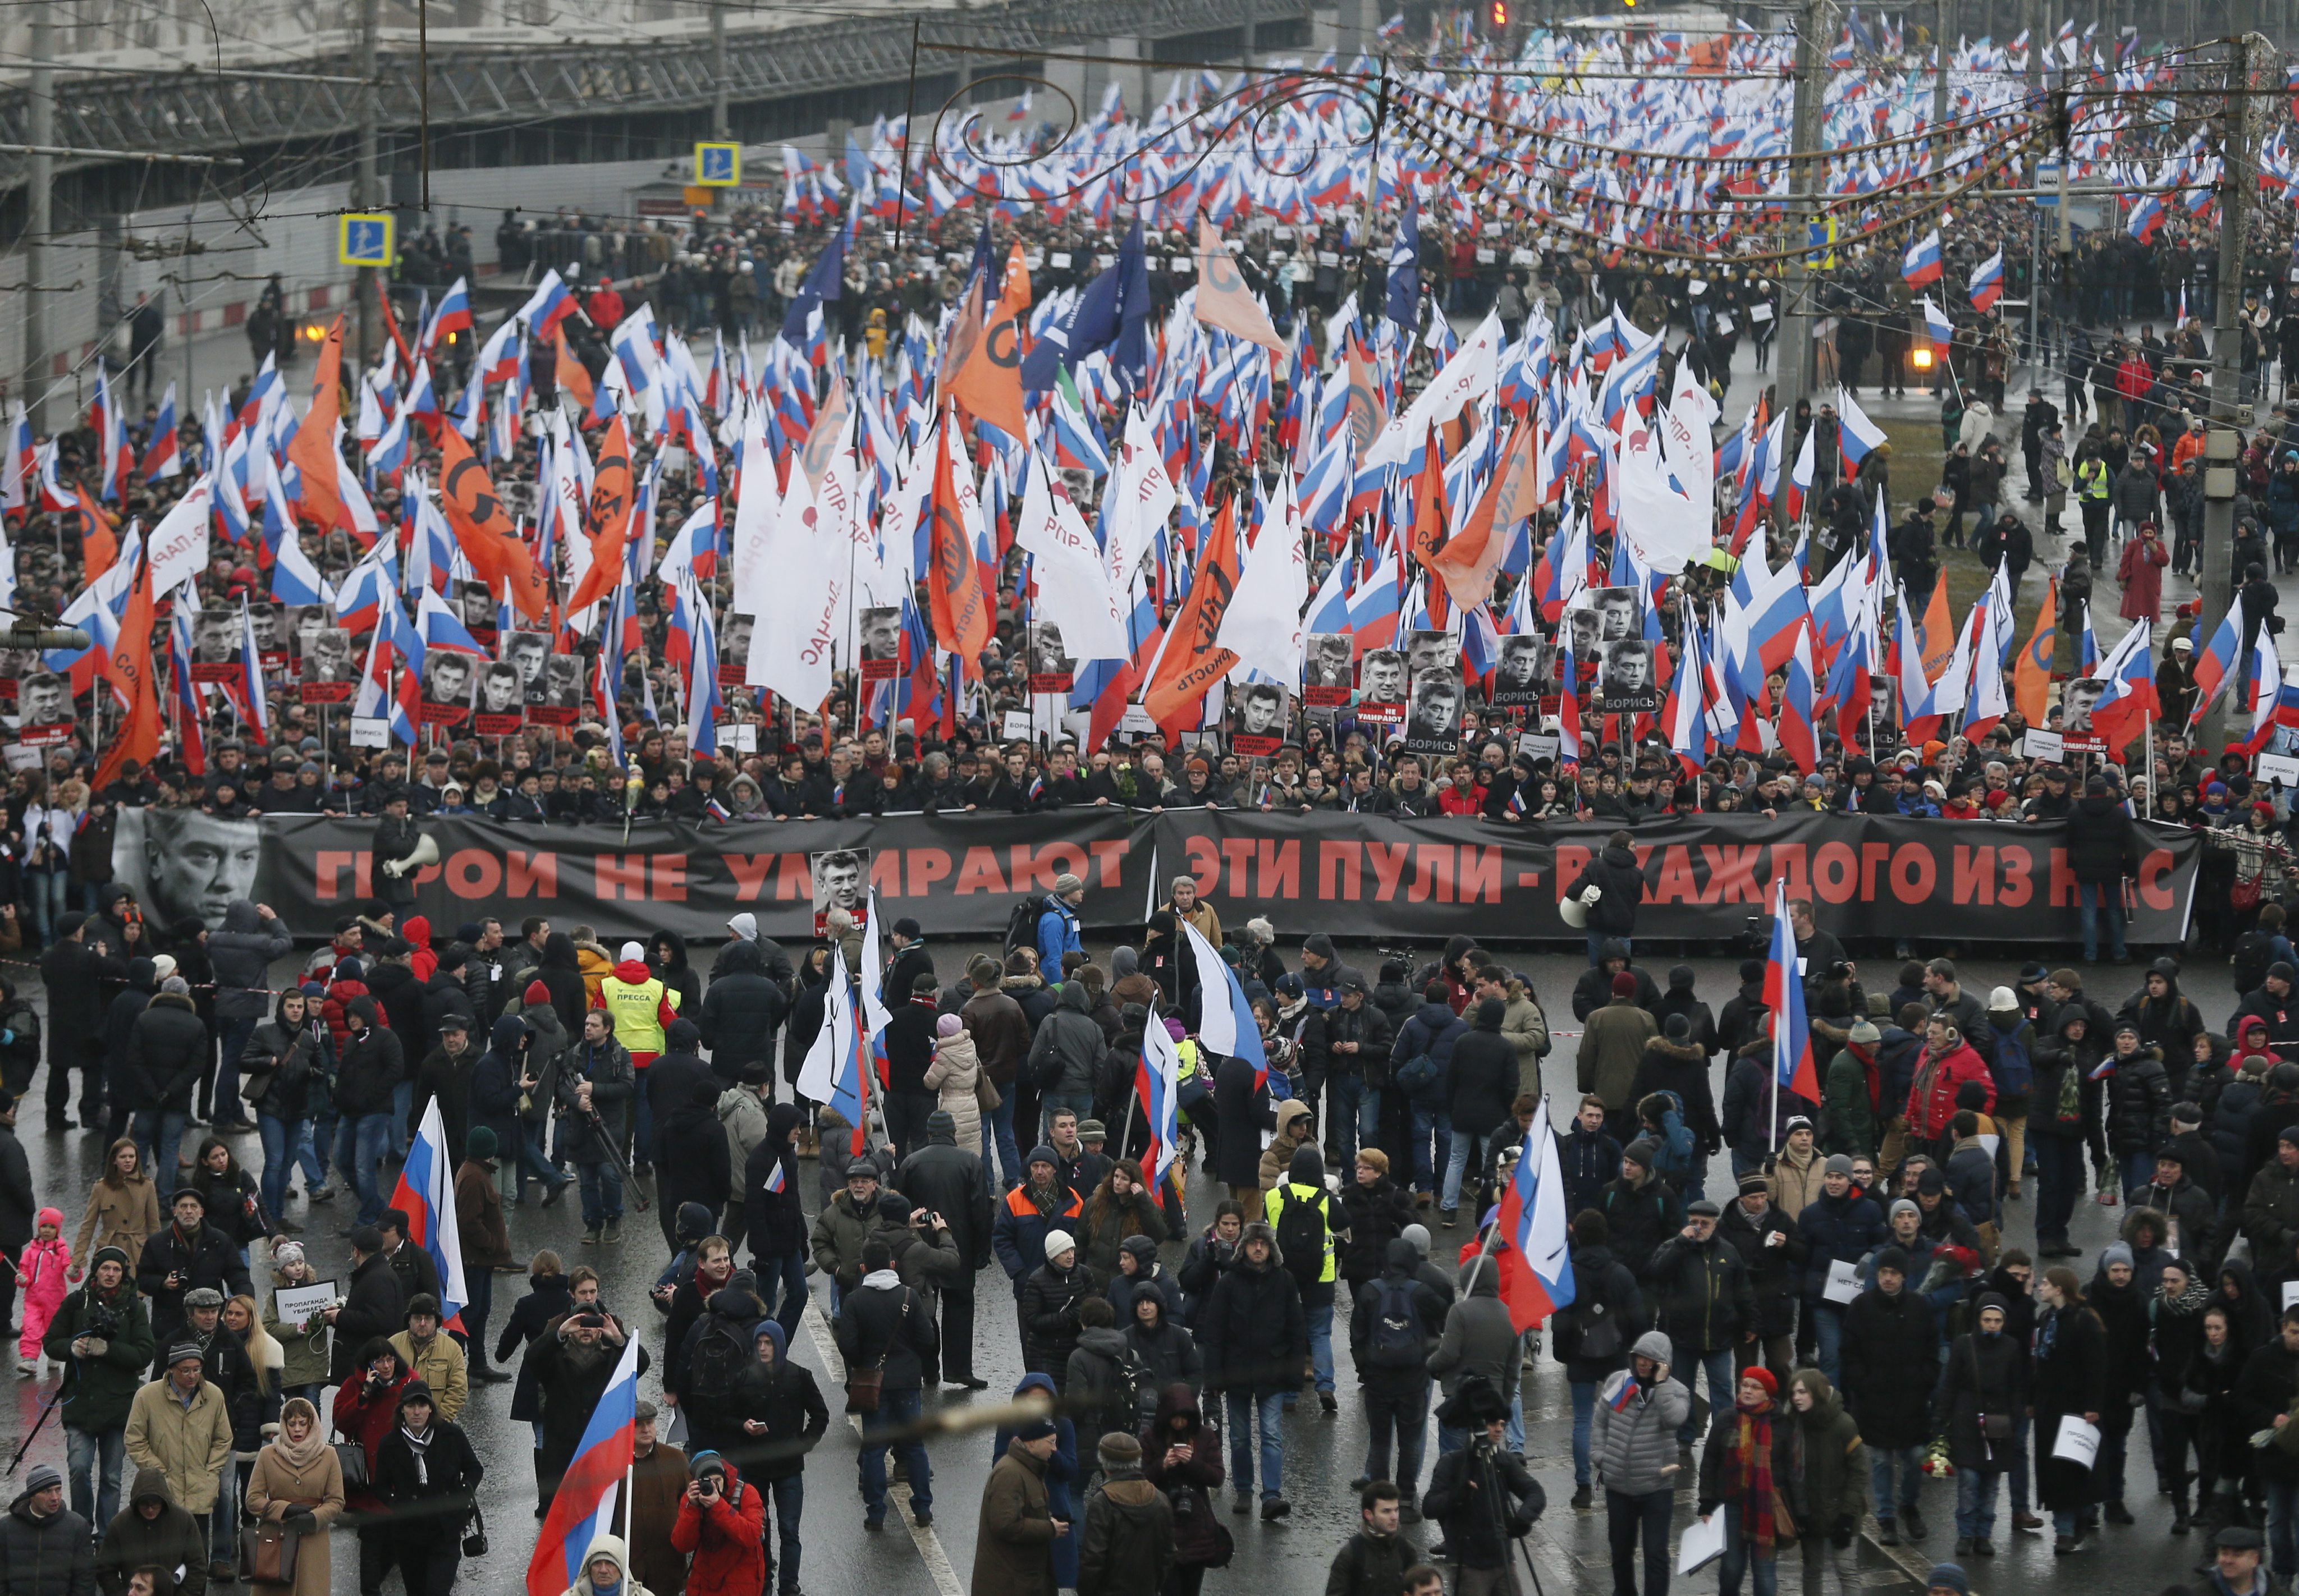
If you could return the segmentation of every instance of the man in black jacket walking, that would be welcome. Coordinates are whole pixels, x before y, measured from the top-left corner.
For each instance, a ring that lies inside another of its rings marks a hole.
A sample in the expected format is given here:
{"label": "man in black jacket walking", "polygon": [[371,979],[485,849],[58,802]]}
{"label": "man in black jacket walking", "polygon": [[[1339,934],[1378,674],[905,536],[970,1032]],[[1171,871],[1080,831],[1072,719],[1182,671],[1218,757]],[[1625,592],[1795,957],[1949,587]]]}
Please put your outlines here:
{"label": "man in black jacket walking", "polygon": [[[1603,849],[1586,866],[1567,890],[1566,897],[1581,900],[1586,908],[1586,930],[1589,963],[1593,966],[1601,963],[1607,941],[1619,942],[1623,955],[1631,952],[1638,907],[1643,897],[1646,884],[1635,854],[1632,833],[1623,829],[1611,833]],[[1588,895],[1592,888],[1598,894],[1592,902]]]}
{"label": "man in black jacket walking", "polygon": [[193,1092],[203,1076],[208,1054],[208,1032],[198,1015],[183,977],[170,975],[136,1021],[129,1037],[123,1069],[136,1138],[162,1197],[177,1186],[178,1147],[190,1119]]}
{"label": "man in black jacket walking", "polygon": [[2136,859],[2135,830],[2131,819],[2111,795],[2105,779],[2096,774],[2087,781],[2083,797],[2077,800],[2066,822],[2066,849],[2069,868],[2078,885],[2078,905],[2086,963],[2096,962],[2099,950],[2098,924],[2105,922],[2111,955],[2119,963],[2128,961],[2122,896],[2123,883]]}
{"label": "man in black jacket walking", "polygon": [[908,1438],[892,1443],[901,1453],[910,1490],[913,1521],[921,1528],[933,1525],[932,1470],[925,1449],[915,1428],[922,1412],[924,1371],[937,1352],[936,1327],[916,1292],[901,1283],[888,1243],[875,1235],[862,1247],[863,1278],[859,1288],[844,1294],[833,1330],[848,1369],[879,1369],[882,1382],[877,1410],[864,1416],[864,1444],[860,1459],[860,1484],[866,1509],[865,1529],[881,1531],[887,1511],[885,1459],[888,1441],[872,1437],[890,1429],[910,1431]]}
{"label": "man in black jacket walking", "polygon": [[1465,1174],[1473,1179],[1473,1215],[1482,1211],[1484,1176],[1490,1163],[1496,1137],[1515,1125],[1509,1111],[1517,1089],[1518,1070],[1515,1048],[1500,1032],[1507,1004],[1502,999],[1490,996],[1475,1005],[1473,1028],[1455,1039],[1448,1073],[1450,1147],[1440,1199],[1445,1227],[1456,1227]]}
{"label": "man in black jacket walking", "polygon": [[364,995],[352,998],[345,1009],[350,1038],[339,1064],[334,1100],[340,1119],[336,1159],[338,1168],[351,1170],[359,1200],[357,1224],[371,1226],[379,1223],[386,1205],[376,1171],[390,1144],[393,1089],[405,1075],[404,1055],[399,1038],[378,1023],[376,1000]]}
{"label": "man in black jacket walking", "polygon": [[74,912],[59,919],[60,939],[42,956],[39,966],[47,998],[47,1054],[49,1074],[46,1088],[46,1129],[55,1133],[73,1128],[69,1113],[71,1070],[81,1071],[79,1122],[84,1128],[96,1129],[103,1121],[102,1059],[87,1048],[98,1038],[104,1007],[101,982],[112,963],[100,939],[101,921],[93,934],[88,918]]}
{"label": "man in black jacket walking", "polygon": [[989,1383],[975,1377],[972,1362],[975,1273],[993,1260],[991,1196],[980,1156],[956,1145],[956,1121],[947,1111],[937,1108],[925,1120],[925,1144],[909,1154],[896,1171],[895,1185],[914,1208],[924,1208],[945,1228],[962,1263],[961,1273],[939,1286],[941,1340],[945,1357],[944,1379],[978,1391]]}
{"label": "man in black jacket walking", "polygon": [[334,1331],[331,1379],[341,1383],[359,1367],[356,1352],[375,1339],[386,1339],[405,1327],[405,1302],[399,1278],[384,1253],[382,1234],[374,1225],[355,1225],[349,1238],[353,1266],[343,1304],[321,1311]]}

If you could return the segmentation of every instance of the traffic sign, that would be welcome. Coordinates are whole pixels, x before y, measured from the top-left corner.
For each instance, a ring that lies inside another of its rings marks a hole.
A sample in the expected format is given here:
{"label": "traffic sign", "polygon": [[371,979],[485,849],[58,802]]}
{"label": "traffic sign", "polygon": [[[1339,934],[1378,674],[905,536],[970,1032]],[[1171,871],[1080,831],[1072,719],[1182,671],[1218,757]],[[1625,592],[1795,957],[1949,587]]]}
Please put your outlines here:
{"label": "traffic sign", "polygon": [[359,268],[389,269],[394,255],[395,220],[388,213],[344,213],[338,217],[338,263]]}
{"label": "traffic sign", "polygon": [[694,147],[694,186],[726,188],[740,185],[740,145],[729,142],[698,142]]}

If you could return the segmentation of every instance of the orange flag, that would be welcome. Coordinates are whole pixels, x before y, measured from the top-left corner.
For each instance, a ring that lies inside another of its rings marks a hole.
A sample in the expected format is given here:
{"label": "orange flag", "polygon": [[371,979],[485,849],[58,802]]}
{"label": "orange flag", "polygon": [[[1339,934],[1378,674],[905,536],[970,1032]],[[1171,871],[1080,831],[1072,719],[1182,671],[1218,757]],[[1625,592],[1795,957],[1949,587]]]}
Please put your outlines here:
{"label": "orange flag", "polygon": [[970,467],[961,467],[957,459],[957,425],[954,409],[945,407],[940,433],[931,499],[931,615],[938,648],[977,662],[992,634],[990,611],[975,555],[974,528],[980,523],[981,511]]}
{"label": "orange flag", "polygon": [[[1443,572],[1437,563],[1449,525],[1449,511],[1445,499],[1443,456],[1432,431],[1423,471],[1414,491],[1415,516],[1409,536],[1409,547],[1414,561],[1432,575],[1441,578]],[[1428,607],[1432,625],[1442,626],[1447,623],[1447,588],[1440,586],[1429,591]]]}
{"label": "orange flag", "polygon": [[1537,476],[1533,467],[1533,427],[1528,419],[1518,424],[1505,459],[1463,529],[1432,557],[1428,566],[1441,578],[1455,604],[1472,609],[1490,599],[1497,571],[1509,547],[1509,533],[1517,523],[1537,512]]}
{"label": "orange flag", "polygon": [[594,401],[594,392],[588,372],[573,355],[568,344],[562,324],[553,327],[555,351],[554,382],[560,392],[576,398],[585,414],[585,420]]}
{"label": "orange flag", "polygon": [[1028,304],[1029,285],[1026,271],[1011,263],[997,305],[984,309],[979,283],[952,328],[944,369],[949,373],[948,393],[972,416],[999,428],[1017,441],[1026,436],[1020,367],[1019,318]]}
{"label": "orange flag", "polygon": [[1224,678],[1238,661],[1238,655],[1217,645],[1216,639],[1239,580],[1241,564],[1235,528],[1236,498],[1232,496],[1218,511],[1206,538],[1191,589],[1166,631],[1166,646],[1141,701],[1152,719],[1162,725],[1197,707],[1208,691]]}
{"label": "orange flag", "polygon": [[1923,671],[1928,681],[1936,682],[1953,658],[1959,631],[1949,612],[1947,573],[1944,568],[1940,573],[1920,628],[1919,639]]}
{"label": "orange flag", "polygon": [[548,609],[548,584],[494,490],[490,477],[455,428],[446,426],[442,433],[441,501],[450,525],[470,566],[492,591],[500,592],[508,583],[510,599],[524,617],[539,621]]}
{"label": "orange flag", "polygon": [[311,405],[289,445],[286,458],[299,468],[299,504],[304,517],[323,529],[332,527],[344,514],[337,486],[338,448],[335,435],[340,414],[340,393],[344,318],[339,313],[322,344],[316,371]]}
{"label": "orange flag", "polygon": [[84,485],[76,484],[75,489],[83,519],[82,533],[84,581],[92,583],[110,569],[118,557],[117,522],[98,505]]}
{"label": "orange flag", "polygon": [[1248,288],[1233,258],[1223,245],[1220,236],[1210,221],[1200,216],[1195,259],[1199,281],[1194,303],[1194,318],[1203,324],[1224,330],[1245,341],[1260,344],[1282,356],[1289,352],[1261,303]]}
{"label": "orange flag", "polygon": [[152,639],[154,603],[149,562],[145,562],[136,579],[120,621],[117,641],[104,666],[104,674],[129,706],[127,717],[93,777],[98,790],[114,780],[125,761],[131,757],[147,765],[159,751],[161,719],[158,691],[153,677]]}
{"label": "orange flag", "polygon": [[621,577],[634,506],[632,472],[626,425],[618,411],[601,442],[593,473],[593,490],[585,515],[585,532],[590,546],[590,562],[585,576],[565,608],[576,612],[611,592]]}
{"label": "orange flag", "polygon": [[1348,394],[1344,414],[1345,423],[1359,458],[1386,427],[1388,418],[1376,374],[1365,359],[1354,337],[1347,344]]}
{"label": "orange flag", "polygon": [[2013,673],[2013,699],[2021,717],[2032,728],[2045,725],[2056,635],[2056,581],[2055,577],[2048,583],[2046,596],[2038,611],[2030,638],[2016,657]]}

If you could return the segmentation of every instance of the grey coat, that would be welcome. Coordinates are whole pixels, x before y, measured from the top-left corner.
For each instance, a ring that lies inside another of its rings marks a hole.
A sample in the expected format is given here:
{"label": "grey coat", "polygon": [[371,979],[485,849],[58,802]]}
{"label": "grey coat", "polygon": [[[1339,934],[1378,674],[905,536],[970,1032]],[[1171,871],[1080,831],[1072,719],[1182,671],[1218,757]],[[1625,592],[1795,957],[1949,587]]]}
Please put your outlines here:
{"label": "grey coat", "polygon": [[1522,1362],[1521,1340],[1498,1294],[1498,1269],[1489,1261],[1477,1269],[1466,1294],[1448,1309],[1439,1345],[1427,1360],[1428,1371],[1440,1381],[1446,1396],[1452,1396],[1463,1375],[1480,1373],[1498,1390],[1504,1401],[1512,1400],[1516,1393]]}
{"label": "grey coat", "polygon": [[[1087,990],[1082,982],[1065,982],[1059,989],[1057,1009],[1041,1022],[1030,1052],[1029,1066],[1033,1077],[1044,1082],[1041,1090],[1075,1095],[1092,1092],[1094,1069],[1108,1045],[1102,1030],[1091,1018]],[[1058,1075],[1050,1077],[1045,1072],[1058,1068]]]}
{"label": "grey coat", "polygon": [[[1677,1463],[1676,1434],[1689,1414],[1691,1396],[1689,1385],[1675,1377],[1659,1383],[1640,1400],[1633,1399],[1618,1410],[1612,1404],[1623,1385],[1635,1380],[1632,1372],[1625,1369],[1610,1375],[1600,1386],[1590,1451],[1599,1481],[1606,1490],[1639,1495],[1672,1487],[1675,1476],[1661,1471]],[[1672,1360],[1672,1348],[1667,1336],[1651,1331],[1636,1342],[1634,1352],[1662,1364]]]}
{"label": "grey coat", "polygon": [[264,921],[251,900],[236,898],[228,904],[221,930],[209,932],[206,946],[216,985],[214,1013],[225,1022],[265,1017],[274,1001],[268,991],[270,963],[292,952],[293,943],[279,918]]}

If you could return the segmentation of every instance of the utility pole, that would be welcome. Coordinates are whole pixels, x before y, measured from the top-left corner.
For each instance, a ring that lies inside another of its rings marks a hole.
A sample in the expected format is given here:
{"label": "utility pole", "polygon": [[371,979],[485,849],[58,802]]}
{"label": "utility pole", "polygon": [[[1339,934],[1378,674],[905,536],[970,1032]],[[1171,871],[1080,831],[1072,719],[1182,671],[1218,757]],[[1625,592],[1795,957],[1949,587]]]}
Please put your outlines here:
{"label": "utility pole", "polygon": [[44,393],[47,379],[48,354],[45,295],[47,286],[48,246],[53,229],[54,157],[40,151],[54,144],[54,100],[53,78],[54,7],[36,4],[29,13],[29,49],[34,62],[28,74],[28,141],[36,150],[27,157],[28,206],[24,253],[24,294],[21,309],[23,335],[22,396],[35,435],[43,433]]}
{"label": "utility pole", "polygon": [[[2228,609],[2233,584],[2234,502],[2240,442],[2236,428],[2247,413],[2239,402],[2240,310],[2245,234],[2255,178],[2251,142],[2253,97],[2248,92],[2253,41],[2249,0],[2229,0],[2231,38],[2228,48],[2222,113],[2222,172],[2219,186],[2220,251],[2212,350],[2211,409],[2204,453],[2205,518],[2195,637],[2205,641],[2213,636]],[[2224,708],[2214,708],[2204,719],[2203,746],[2214,750],[2225,745]]]}
{"label": "utility pole", "polygon": [[1807,0],[1797,27],[1794,62],[1794,87],[1788,221],[1789,255],[1781,270],[1781,320],[1775,378],[1777,413],[1792,418],[1783,431],[1784,442],[1793,450],[1794,414],[1798,402],[1811,395],[1813,363],[1813,303],[1808,248],[1814,164],[1823,158],[1817,148],[1820,103],[1822,94],[1823,29],[1833,14],[1830,0]]}
{"label": "utility pole", "polygon": [[1949,92],[1948,71],[1951,52],[1950,27],[1952,19],[1951,0],[1936,0],[1935,63],[1931,118],[1933,155],[1932,167],[1936,174],[1945,158],[1939,129],[1947,122],[1949,112]]}
{"label": "utility pole", "polygon": [[[718,141],[726,141],[730,136],[728,70],[727,67],[725,9],[719,0],[712,0],[709,12],[713,80],[712,138]],[[839,152],[832,151],[829,157],[834,161]]]}
{"label": "utility pole", "polygon": [[[379,0],[361,0],[361,113],[355,209],[365,211],[376,211],[380,203],[378,156],[380,91],[378,71]],[[357,269],[359,360],[362,370],[374,363],[379,328],[378,284],[375,269],[363,267]]]}

